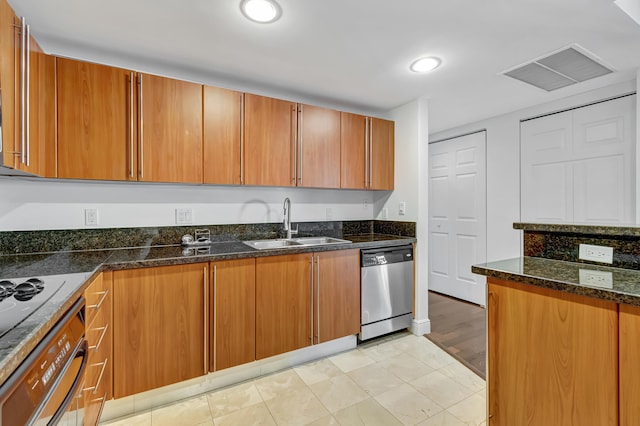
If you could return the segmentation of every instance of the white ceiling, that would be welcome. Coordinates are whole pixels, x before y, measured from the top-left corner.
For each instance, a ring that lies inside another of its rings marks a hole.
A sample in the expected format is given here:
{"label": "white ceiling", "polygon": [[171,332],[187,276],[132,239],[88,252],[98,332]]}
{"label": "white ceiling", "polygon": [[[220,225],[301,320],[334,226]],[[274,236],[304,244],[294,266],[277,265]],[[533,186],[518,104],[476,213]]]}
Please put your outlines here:
{"label": "white ceiling", "polygon": [[[239,0],[9,0],[17,13],[27,17],[34,35],[46,51],[63,55],[79,46],[128,57],[135,57],[208,75],[218,81],[228,81],[228,87],[280,92],[334,106],[380,114],[419,97],[429,98],[431,133],[632,78],[640,66],[640,27],[609,0],[447,0],[438,2],[423,0],[278,0],[284,12],[278,22],[269,25],[253,23],[244,18],[239,9]],[[615,73],[548,93],[498,74],[507,69],[573,43],[577,43],[601,58]],[[418,75],[407,71],[411,61],[421,55],[434,55],[443,58],[443,65],[432,74]]]}

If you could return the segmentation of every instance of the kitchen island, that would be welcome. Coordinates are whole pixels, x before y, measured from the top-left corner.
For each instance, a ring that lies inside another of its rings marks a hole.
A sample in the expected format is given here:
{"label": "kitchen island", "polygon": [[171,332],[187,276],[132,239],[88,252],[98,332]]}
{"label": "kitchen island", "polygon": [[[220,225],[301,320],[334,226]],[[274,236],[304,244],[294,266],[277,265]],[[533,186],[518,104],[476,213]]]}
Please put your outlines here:
{"label": "kitchen island", "polygon": [[[637,355],[640,351],[640,273],[637,256],[640,239],[639,229],[634,227],[528,224],[515,224],[514,228],[524,230],[524,256],[472,266],[473,272],[487,276],[488,347],[488,423],[492,425],[638,425],[637,408],[640,402],[640,370],[637,366]],[[579,244],[614,247],[612,266],[579,259]]]}

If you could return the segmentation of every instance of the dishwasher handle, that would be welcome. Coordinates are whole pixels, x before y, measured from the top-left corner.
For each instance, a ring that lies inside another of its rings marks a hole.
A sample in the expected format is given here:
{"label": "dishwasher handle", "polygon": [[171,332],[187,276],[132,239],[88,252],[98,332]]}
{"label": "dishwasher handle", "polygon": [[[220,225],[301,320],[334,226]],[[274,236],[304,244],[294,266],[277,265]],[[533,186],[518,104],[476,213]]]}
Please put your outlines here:
{"label": "dishwasher handle", "polygon": [[370,267],[395,263],[406,262],[410,262],[414,260],[413,255],[413,247],[409,244],[408,246],[392,247],[372,249],[362,250],[361,253],[361,267]]}

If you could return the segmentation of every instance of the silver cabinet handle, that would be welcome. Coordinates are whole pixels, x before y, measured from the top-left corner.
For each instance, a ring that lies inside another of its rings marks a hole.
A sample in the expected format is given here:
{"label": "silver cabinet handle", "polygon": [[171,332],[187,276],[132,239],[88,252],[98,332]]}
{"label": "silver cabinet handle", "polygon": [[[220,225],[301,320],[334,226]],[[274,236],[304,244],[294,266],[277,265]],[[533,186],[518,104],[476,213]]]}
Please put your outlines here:
{"label": "silver cabinet handle", "polygon": [[102,329],[102,332],[100,337],[96,345],[90,346],[89,345],[89,349],[93,349],[95,353],[96,352],[97,352],[102,343],[108,329],[109,324],[108,324],[103,327],[101,327],[94,330],[98,330]]}
{"label": "silver cabinet handle", "polygon": [[297,113],[298,121],[298,133],[299,155],[299,168],[298,185],[301,186],[303,185],[303,105],[299,103],[298,115]]}
{"label": "silver cabinet handle", "polygon": [[213,316],[214,314],[214,323],[213,328],[214,328],[213,332],[214,334],[213,339],[213,343],[214,371],[217,367],[217,344],[216,340],[217,326],[217,265],[214,265],[214,296],[213,294],[214,301],[213,305],[214,311]]}
{"label": "silver cabinet handle", "polygon": [[297,168],[297,160],[298,138],[298,134],[297,111],[297,104],[293,104],[291,107],[291,136],[293,148],[293,155],[292,159],[293,167],[293,175],[292,180],[293,186],[297,186],[297,177],[298,173]]}
{"label": "silver cabinet handle", "polygon": [[30,25],[25,25],[25,42],[24,46],[25,64],[25,107],[24,105],[25,113],[24,131],[26,144],[26,167],[30,166]]}
{"label": "silver cabinet handle", "polygon": [[312,345],[313,343],[313,304],[314,300],[313,295],[313,269],[314,271],[313,263],[314,259],[312,254],[310,261],[310,279],[309,283],[310,293],[310,334],[309,339],[311,342]]}
{"label": "silver cabinet handle", "polygon": [[20,36],[21,40],[20,53],[20,95],[21,99],[20,120],[21,142],[21,163],[26,164],[26,135],[25,131],[26,113],[26,78],[25,80],[26,72],[26,56],[25,52],[26,38],[26,19],[22,16],[20,26]]}
{"label": "silver cabinet handle", "polygon": [[373,118],[369,118],[369,171],[369,181],[368,185],[369,189],[372,189],[372,161],[373,153],[372,155],[373,147],[373,142],[372,138],[373,138],[372,132],[373,122],[372,123]]}
{"label": "silver cabinet handle", "polygon": [[92,308],[96,310],[99,310],[102,304],[106,298],[109,293],[109,289],[106,290],[101,292],[97,292],[94,294],[101,294],[102,296],[98,303],[93,305],[88,305],[87,308]]}
{"label": "silver cabinet handle", "polygon": [[[98,379],[95,385],[91,387],[87,388],[84,388],[83,391],[94,391],[91,393],[96,394],[98,389],[100,385],[108,362],[108,358],[105,358],[104,362],[101,363],[102,365],[101,371],[99,375]],[[97,365],[101,365],[99,364],[94,364],[94,366]]]}
{"label": "silver cabinet handle", "polygon": [[139,128],[138,130],[139,134],[139,174],[140,178],[144,178],[144,147],[143,126],[144,122],[143,117],[143,75],[139,73],[138,77],[138,81],[139,87],[138,110],[139,118],[138,116]]}
{"label": "silver cabinet handle", "polygon": [[204,370],[205,375],[208,371],[208,339],[208,302],[208,290],[207,292],[208,279],[207,274],[208,270],[207,266],[204,266],[203,291],[203,324],[204,340],[203,344],[204,348],[203,358]]}
{"label": "silver cabinet handle", "polygon": [[245,94],[241,92],[240,97],[240,184],[244,184],[244,125],[245,117],[244,104],[244,100]]}
{"label": "silver cabinet handle", "polygon": [[364,188],[367,189],[369,188],[368,176],[369,174],[369,117],[365,117],[365,159],[364,157],[365,165]]}
{"label": "silver cabinet handle", "polygon": [[134,176],[134,167],[135,169],[134,160],[135,153],[134,150],[135,137],[134,108],[134,88],[135,80],[134,72],[130,72],[129,81],[129,94],[130,100],[129,111],[129,128],[130,132],[129,136],[130,150],[130,163],[129,161],[130,168],[129,175],[132,179]]}
{"label": "silver cabinet handle", "polygon": [[317,316],[316,320],[317,324],[317,330],[316,343],[320,344],[320,286],[321,282],[320,277],[320,257],[316,255],[316,275],[317,279],[315,285],[316,283],[316,302]]}

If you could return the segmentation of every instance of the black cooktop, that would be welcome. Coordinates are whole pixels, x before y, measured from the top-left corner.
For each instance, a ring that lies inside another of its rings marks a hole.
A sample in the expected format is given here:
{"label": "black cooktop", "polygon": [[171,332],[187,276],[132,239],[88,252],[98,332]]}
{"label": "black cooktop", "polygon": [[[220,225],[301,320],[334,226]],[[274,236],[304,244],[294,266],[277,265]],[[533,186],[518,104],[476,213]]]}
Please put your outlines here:
{"label": "black cooktop", "polygon": [[51,276],[47,277],[36,277],[0,279],[0,338],[27,318],[50,299],[62,286],[65,282],[64,278],[60,276]]}

